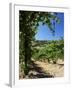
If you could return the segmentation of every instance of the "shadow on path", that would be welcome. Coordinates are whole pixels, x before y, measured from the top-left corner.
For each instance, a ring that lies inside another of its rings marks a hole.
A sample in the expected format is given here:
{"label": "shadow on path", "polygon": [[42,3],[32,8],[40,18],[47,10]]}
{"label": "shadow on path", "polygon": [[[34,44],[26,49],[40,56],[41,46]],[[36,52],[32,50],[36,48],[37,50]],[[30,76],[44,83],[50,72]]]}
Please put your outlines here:
{"label": "shadow on path", "polygon": [[32,60],[29,66],[29,72],[28,77],[31,78],[53,78],[55,76],[51,75],[49,74],[51,73],[46,73],[41,66],[40,68],[38,64],[37,64],[33,61]]}

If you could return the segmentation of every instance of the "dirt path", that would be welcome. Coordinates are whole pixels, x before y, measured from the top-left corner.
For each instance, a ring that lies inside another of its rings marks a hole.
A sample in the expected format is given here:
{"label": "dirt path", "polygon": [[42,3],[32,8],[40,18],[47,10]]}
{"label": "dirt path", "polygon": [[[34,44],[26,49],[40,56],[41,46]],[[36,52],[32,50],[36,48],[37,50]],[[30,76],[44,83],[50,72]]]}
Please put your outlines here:
{"label": "dirt path", "polygon": [[26,79],[31,78],[50,78],[59,77],[63,77],[64,75],[64,65],[62,61],[60,63],[60,61],[56,64],[51,64],[47,62],[36,61],[32,61],[29,67],[30,67],[29,70],[29,71],[28,75],[23,78],[28,78]]}
{"label": "dirt path", "polygon": [[40,67],[42,67],[43,71],[50,74],[51,75],[53,75],[55,77],[63,77],[64,75],[64,65],[62,64],[51,64],[43,62],[38,61],[34,62]]}

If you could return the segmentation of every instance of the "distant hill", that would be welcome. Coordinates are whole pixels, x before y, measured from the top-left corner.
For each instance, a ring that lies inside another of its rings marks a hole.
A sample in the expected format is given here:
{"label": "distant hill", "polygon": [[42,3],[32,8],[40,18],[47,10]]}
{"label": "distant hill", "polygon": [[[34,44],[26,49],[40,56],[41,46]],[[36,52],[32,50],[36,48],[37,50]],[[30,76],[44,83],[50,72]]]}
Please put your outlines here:
{"label": "distant hill", "polygon": [[42,46],[46,44],[50,44],[54,42],[58,43],[59,42],[62,40],[34,40],[36,41],[32,41],[32,46],[35,46],[33,47],[38,46]]}

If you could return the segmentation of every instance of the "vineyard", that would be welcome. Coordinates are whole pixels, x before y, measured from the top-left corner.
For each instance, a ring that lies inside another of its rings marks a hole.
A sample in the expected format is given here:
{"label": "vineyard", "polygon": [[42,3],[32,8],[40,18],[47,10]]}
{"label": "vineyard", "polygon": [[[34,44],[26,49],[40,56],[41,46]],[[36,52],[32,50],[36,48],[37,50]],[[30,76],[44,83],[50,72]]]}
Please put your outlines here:
{"label": "vineyard", "polygon": [[38,60],[44,60],[42,61],[47,60],[49,63],[51,61],[56,64],[56,60],[61,59],[63,60],[64,56],[63,58],[64,54],[64,44],[63,40],[60,40],[56,41],[48,41],[50,42],[43,41],[39,41],[35,42],[35,45],[33,47],[33,54],[32,55],[33,59]]}

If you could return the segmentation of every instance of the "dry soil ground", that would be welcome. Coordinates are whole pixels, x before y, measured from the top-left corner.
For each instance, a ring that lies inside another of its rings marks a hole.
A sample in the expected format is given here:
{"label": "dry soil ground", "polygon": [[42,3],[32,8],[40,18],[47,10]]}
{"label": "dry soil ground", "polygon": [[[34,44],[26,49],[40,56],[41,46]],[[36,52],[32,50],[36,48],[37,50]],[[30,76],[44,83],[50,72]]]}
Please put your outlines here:
{"label": "dry soil ground", "polygon": [[27,76],[26,76],[23,74],[25,73],[20,71],[19,75],[20,79],[27,79],[32,78],[30,79],[37,78],[49,78],[62,77],[64,76],[64,64],[62,60],[58,60],[57,64],[54,64],[46,62],[36,61],[32,61],[30,67],[29,72]]}

